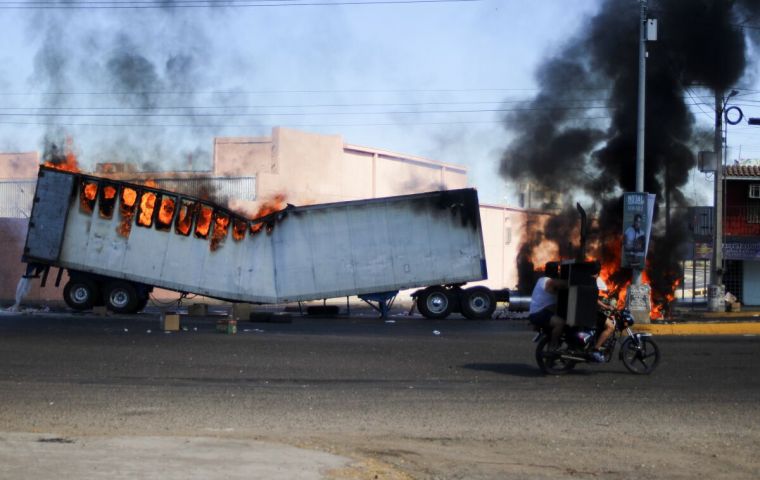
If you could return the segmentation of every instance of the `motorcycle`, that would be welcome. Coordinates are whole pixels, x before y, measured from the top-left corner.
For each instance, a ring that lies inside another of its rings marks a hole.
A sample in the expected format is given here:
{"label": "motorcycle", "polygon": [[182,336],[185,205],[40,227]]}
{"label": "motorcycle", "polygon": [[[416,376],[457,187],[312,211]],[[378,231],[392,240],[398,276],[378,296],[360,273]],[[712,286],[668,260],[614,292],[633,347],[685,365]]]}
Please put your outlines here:
{"label": "motorcycle", "polygon": [[[539,330],[533,341],[537,343],[535,354],[538,366],[545,374],[560,375],[569,372],[579,363],[598,363],[593,356],[594,348],[602,329],[565,326],[555,349],[550,345],[551,329],[546,327]],[[608,363],[612,360],[614,348],[624,331],[627,335],[620,345],[619,357],[628,371],[637,374],[651,374],[660,362],[660,352],[658,346],[648,333],[634,333],[631,328],[635,322],[629,310],[625,309],[620,310],[612,309],[603,314],[615,322],[615,327],[613,332],[600,349],[604,358],[603,363]]]}

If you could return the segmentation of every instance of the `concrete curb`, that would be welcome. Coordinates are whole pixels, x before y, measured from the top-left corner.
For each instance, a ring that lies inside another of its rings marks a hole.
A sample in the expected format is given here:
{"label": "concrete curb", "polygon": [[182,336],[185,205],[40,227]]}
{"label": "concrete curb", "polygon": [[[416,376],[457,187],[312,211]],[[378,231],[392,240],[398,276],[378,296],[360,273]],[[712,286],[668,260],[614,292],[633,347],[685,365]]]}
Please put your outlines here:
{"label": "concrete curb", "polygon": [[638,323],[633,327],[634,331],[651,333],[657,335],[760,335],[760,323],[756,322],[689,322],[687,323],[657,324],[642,324]]}

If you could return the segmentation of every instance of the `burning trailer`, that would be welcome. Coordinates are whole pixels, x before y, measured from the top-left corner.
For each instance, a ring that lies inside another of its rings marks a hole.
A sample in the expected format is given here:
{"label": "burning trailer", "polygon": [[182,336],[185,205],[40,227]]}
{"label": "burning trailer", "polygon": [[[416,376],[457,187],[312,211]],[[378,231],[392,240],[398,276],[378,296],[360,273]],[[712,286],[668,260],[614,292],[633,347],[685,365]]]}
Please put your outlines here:
{"label": "burning trailer", "polygon": [[489,318],[494,311],[497,294],[485,287],[462,288],[466,282],[485,280],[487,276],[477,193],[474,188],[297,207],[292,206],[253,220],[209,201],[164,189],[41,166],[39,171],[35,197],[22,261],[27,263],[27,276],[40,276],[44,285],[51,267],[59,268],[54,284],[59,287],[64,269],[70,277],[63,290],[64,301],[74,310],[85,310],[100,304],[117,313],[135,313],[146,306],[151,291],[156,287],[229,301],[262,304],[315,300],[356,295],[368,302],[375,301],[383,315],[399,290],[421,288],[413,294],[421,314],[440,319],[457,310],[470,318]]}

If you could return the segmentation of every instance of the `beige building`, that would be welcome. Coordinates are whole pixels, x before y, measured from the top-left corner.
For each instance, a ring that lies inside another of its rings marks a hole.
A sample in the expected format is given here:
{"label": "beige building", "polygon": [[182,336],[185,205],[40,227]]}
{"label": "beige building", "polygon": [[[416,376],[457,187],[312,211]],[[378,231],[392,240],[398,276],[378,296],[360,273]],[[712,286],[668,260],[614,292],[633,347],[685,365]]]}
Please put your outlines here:
{"label": "beige building", "polygon": [[[299,205],[388,196],[444,189],[454,189],[468,187],[467,167],[375,148],[348,144],[338,135],[323,135],[283,128],[274,128],[270,137],[227,137],[214,139],[212,172],[197,172],[204,177],[255,178],[255,201],[230,201],[230,207],[254,211],[263,203],[279,195],[288,203]],[[480,205],[489,280],[482,282],[492,288],[513,288],[517,285],[516,258],[528,218],[540,223],[549,217],[547,213],[496,205]],[[4,253],[0,300],[13,298],[17,281],[22,272],[21,256],[26,230],[24,214],[14,218],[0,218],[0,240],[8,245]],[[36,154],[12,154],[0,157],[0,172],[11,172],[13,181],[19,184],[33,182],[39,161]],[[59,300],[61,292],[47,288],[43,291],[36,287],[31,296],[39,300]],[[29,202],[29,205],[19,205],[17,211],[30,210],[30,199],[11,195],[7,201]]]}

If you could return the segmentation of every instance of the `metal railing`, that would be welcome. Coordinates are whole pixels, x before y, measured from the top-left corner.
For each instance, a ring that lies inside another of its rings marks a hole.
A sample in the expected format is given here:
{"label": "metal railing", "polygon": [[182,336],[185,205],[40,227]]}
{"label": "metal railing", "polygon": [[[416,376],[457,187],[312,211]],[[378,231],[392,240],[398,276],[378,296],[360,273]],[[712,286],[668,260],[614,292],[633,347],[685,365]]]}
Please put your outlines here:
{"label": "metal railing", "polygon": [[736,206],[726,207],[724,219],[724,234],[728,236],[760,236],[760,205],[755,206]]}

